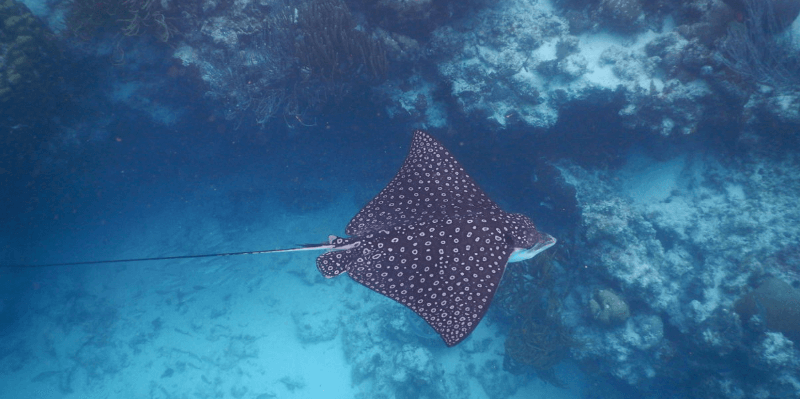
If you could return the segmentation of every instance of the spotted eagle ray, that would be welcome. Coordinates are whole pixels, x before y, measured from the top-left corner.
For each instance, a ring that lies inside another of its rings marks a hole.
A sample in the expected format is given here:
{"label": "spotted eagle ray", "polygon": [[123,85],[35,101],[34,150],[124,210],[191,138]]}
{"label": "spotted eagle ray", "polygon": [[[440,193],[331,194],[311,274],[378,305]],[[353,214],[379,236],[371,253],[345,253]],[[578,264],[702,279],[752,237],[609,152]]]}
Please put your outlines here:
{"label": "spotted eagle ray", "polygon": [[408,307],[427,322],[440,336],[448,346],[453,346],[464,340],[477,326],[485,314],[499,285],[507,263],[530,259],[555,244],[557,239],[536,229],[532,221],[524,215],[505,212],[485,194],[444,146],[424,131],[416,130],[407,156],[402,166],[390,183],[350,220],[345,230],[347,237],[330,236],[327,243],[306,245],[299,248],[212,254],[41,264],[4,265],[3,267],[40,267],[180,259],[312,250],[330,250],[317,258],[316,266],[325,277],[330,278],[346,273],[363,285]]}
{"label": "spotted eagle ray", "polygon": [[415,130],[407,158],[390,183],[351,220],[344,231],[349,238],[331,236],[327,245],[308,247],[333,250],[317,257],[316,266],[325,277],[330,278],[346,273],[363,285],[408,307],[425,320],[441,337],[448,346],[456,345],[467,337],[476,327],[485,314],[499,285],[507,263],[531,258],[555,244],[556,238],[537,230],[532,221],[524,215],[505,212],[482,191],[448,150],[425,131]]}

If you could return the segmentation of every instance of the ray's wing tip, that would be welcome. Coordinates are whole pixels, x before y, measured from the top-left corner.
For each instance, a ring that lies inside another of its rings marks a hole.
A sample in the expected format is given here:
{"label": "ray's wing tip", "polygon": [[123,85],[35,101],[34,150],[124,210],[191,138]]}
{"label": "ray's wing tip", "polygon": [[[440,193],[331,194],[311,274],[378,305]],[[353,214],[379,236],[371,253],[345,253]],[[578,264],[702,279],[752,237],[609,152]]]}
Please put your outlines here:
{"label": "ray's wing tip", "polygon": [[547,233],[541,232],[539,233],[543,236],[541,238],[541,242],[548,248],[556,244],[558,241],[555,237]]}
{"label": "ray's wing tip", "polygon": [[442,335],[440,335],[444,341],[444,342],[448,348],[453,347],[457,345],[467,339],[471,334],[471,332],[469,333],[457,338],[451,338],[449,339]]}
{"label": "ray's wing tip", "polygon": [[414,129],[412,134],[414,140],[432,137],[427,131],[420,129]]}

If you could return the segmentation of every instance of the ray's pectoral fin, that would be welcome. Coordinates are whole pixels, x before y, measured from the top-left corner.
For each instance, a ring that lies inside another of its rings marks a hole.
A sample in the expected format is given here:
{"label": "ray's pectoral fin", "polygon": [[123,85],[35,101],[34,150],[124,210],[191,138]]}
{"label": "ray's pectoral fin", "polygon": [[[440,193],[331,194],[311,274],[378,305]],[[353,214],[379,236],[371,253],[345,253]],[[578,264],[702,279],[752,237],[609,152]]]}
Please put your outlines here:
{"label": "ray's pectoral fin", "polygon": [[344,272],[348,272],[348,266],[355,261],[357,254],[357,249],[360,245],[361,241],[356,241],[331,235],[329,238],[329,243],[331,251],[319,256],[316,261],[317,269],[327,278],[333,278]]}
{"label": "ray's pectoral fin", "polygon": [[347,265],[352,261],[353,255],[347,252],[353,252],[351,251],[334,251],[322,255],[317,258],[316,264],[319,271],[327,278],[332,278],[337,276],[342,273],[347,271]]}

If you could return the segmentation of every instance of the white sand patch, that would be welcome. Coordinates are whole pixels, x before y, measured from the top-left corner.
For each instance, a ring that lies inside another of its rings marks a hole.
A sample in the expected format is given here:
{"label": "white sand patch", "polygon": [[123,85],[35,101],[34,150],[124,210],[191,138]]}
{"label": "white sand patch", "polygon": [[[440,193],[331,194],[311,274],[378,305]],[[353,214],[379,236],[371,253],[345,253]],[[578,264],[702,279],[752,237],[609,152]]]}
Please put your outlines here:
{"label": "white sand patch", "polygon": [[674,190],[678,189],[680,176],[685,167],[685,157],[681,156],[663,162],[659,162],[641,153],[633,153],[629,158],[627,164],[619,171],[618,176],[622,181],[622,187],[624,192],[637,203],[644,204],[656,203],[664,201],[671,196]]}

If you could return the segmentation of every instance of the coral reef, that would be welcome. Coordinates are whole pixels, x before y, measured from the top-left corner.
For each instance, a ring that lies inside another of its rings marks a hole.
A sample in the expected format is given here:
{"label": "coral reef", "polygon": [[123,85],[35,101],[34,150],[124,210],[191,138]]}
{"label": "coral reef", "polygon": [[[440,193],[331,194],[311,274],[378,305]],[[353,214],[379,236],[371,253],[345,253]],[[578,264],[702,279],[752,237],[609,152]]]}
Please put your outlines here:
{"label": "coral reef", "polygon": [[208,97],[222,104],[222,117],[228,120],[252,120],[263,127],[273,118],[281,116],[289,127],[312,126],[316,124],[312,114],[328,104],[336,104],[357,93],[362,93],[385,78],[389,66],[383,44],[362,29],[358,29],[350,11],[344,2],[337,0],[312,0],[296,5],[280,2],[265,7],[252,3],[226,8],[219,7],[207,10],[208,16],[197,24],[202,26],[200,33],[189,38],[176,50],[175,55],[184,65],[199,69],[201,79],[209,85]]}
{"label": "coral reef", "polygon": [[[208,87],[207,97],[221,106],[218,117],[265,126],[276,119],[289,128],[315,126],[318,111],[341,102],[367,97],[398,121],[438,128],[462,118],[494,130],[522,127],[552,129],[568,107],[579,105],[607,106],[624,120],[627,129],[665,136],[692,134],[710,126],[730,126],[730,135],[753,135],[756,126],[780,118],[787,131],[799,126],[792,111],[798,97],[794,83],[797,61],[790,49],[790,34],[774,35],[773,25],[785,26],[795,9],[785,0],[752,3],[742,0],[695,0],[678,4],[661,0],[625,0],[534,2],[515,0],[496,4],[385,0],[372,4],[334,0],[239,2],[226,6],[213,1],[204,3],[143,0],[105,0],[95,7],[85,0],[74,3],[73,31],[86,32],[111,25],[128,35],[145,34],[175,43],[175,57],[198,73]],[[781,87],[770,93],[754,90],[754,81]],[[755,17],[777,15],[786,20]],[[109,14],[125,16],[110,21]],[[746,114],[744,125],[737,115]],[[388,11],[397,18],[385,18]]]}
{"label": "coral reef", "polygon": [[[11,107],[14,112],[9,111],[9,115],[17,112],[24,113],[25,107],[35,103],[41,107],[42,99],[50,99],[54,86],[58,81],[57,68],[61,55],[53,36],[39,20],[33,16],[26,6],[13,0],[4,0],[0,6],[0,23],[2,27],[0,39],[0,105],[4,110]],[[12,98],[14,104],[10,104]]]}
{"label": "coral reef", "polygon": [[[545,43],[558,41],[561,36],[567,33],[567,24],[555,15],[527,2],[513,1],[500,3],[472,17],[475,27],[467,31],[457,31],[445,26],[434,32],[431,46],[436,49],[438,72],[449,84],[453,96],[464,114],[480,115],[498,126],[505,126],[508,122],[519,121],[535,127],[550,127],[558,116],[552,99],[542,95],[546,92],[532,73],[542,63],[552,58],[546,52],[538,56],[536,49],[543,49]],[[568,62],[566,68],[572,68]]]}
{"label": "coral reef", "polygon": [[[705,7],[677,27],[669,26],[665,18],[666,5],[650,6],[637,0],[617,0],[588,4],[580,2],[563,10],[547,8],[521,1],[504,2],[478,11],[463,22],[443,26],[434,31],[429,45],[431,57],[460,111],[496,129],[520,125],[545,129],[554,127],[566,104],[614,103],[620,95],[625,99],[619,110],[629,129],[643,129],[662,135],[695,133],[701,125],[720,109],[730,109],[729,94],[720,90],[725,77],[718,74],[725,67],[713,58],[713,44],[725,31],[726,17],[733,18],[733,13],[715,12],[726,6]],[[588,34],[570,26],[569,12],[577,10],[596,17],[589,23],[598,26],[625,26],[620,32],[612,35]],[[652,12],[651,22],[645,23],[647,12]],[[651,28],[649,32],[639,33],[644,26]]]}
{"label": "coral reef", "polygon": [[610,20],[611,25],[619,29],[628,30],[635,29],[643,24],[644,16],[641,2],[638,0],[601,0],[599,7],[600,13],[604,14]]}
{"label": "coral reef", "polygon": [[[657,387],[692,385],[692,395],[717,397],[797,395],[795,349],[788,340],[796,336],[796,289],[783,281],[796,281],[797,271],[792,249],[800,237],[792,222],[800,216],[800,209],[792,200],[800,191],[800,186],[790,178],[797,161],[795,156],[762,156],[756,151],[742,156],[748,159],[723,162],[714,155],[673,155],[665,160],[644,162],[636,152],[628,155],[628,165],[618,170],[588,173],[575,165],[561,167],[567,181],[575,185],[582,210],[582,239],[572,257],[580,260],[582,288],[572,292],[562,301],[562,318],[581,346],[571,351],[582,363],[601,364],[602,370],[648,393]],[[594,317],[586,309],[586,303],[597,297],[586,286],[613,287],[624,295],[632,316],[616,327],[587,322]],[[738,377],[756,372],[765,373],[763,379],[756,381]],[[722,384],[717,378],[721,369],[732,369]]]}
{"label": "coral reef", "polygon": [[623,324],[613,329],[593,326],[576,326],[573,333],[581,344],[572,350],[573,355],[586,364],[593,364],[600,367],[599,373],[610,375],[640,389],[652,385],[664,366],[663,359],[669,356],[669,343],[664,339],[665,332],[664,324],[660,317],[653,315],[637,315],[630,318]]}

